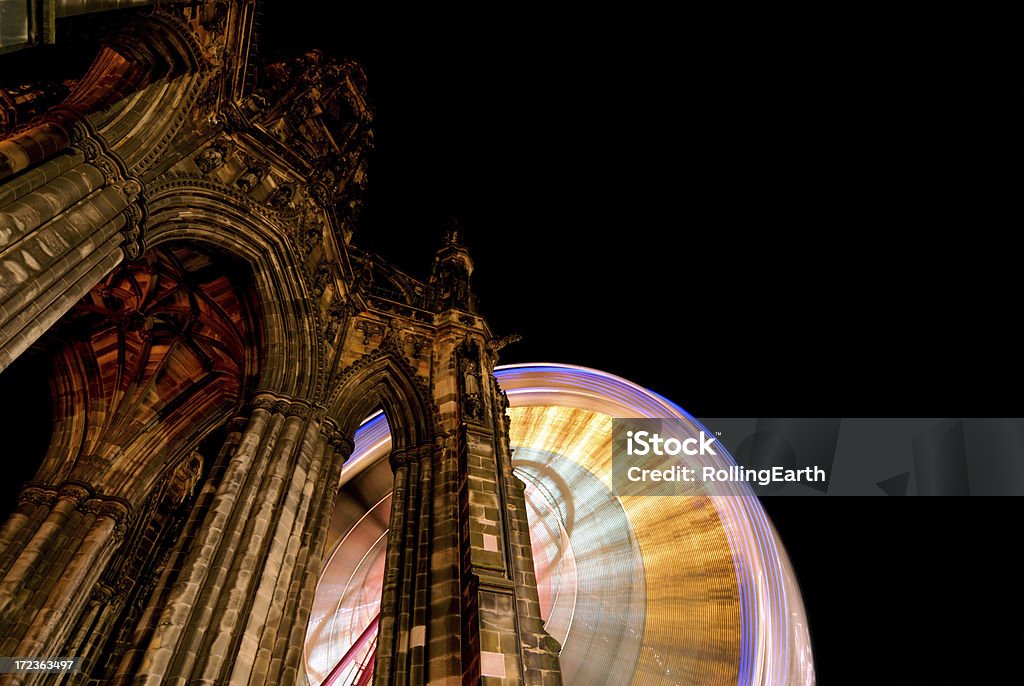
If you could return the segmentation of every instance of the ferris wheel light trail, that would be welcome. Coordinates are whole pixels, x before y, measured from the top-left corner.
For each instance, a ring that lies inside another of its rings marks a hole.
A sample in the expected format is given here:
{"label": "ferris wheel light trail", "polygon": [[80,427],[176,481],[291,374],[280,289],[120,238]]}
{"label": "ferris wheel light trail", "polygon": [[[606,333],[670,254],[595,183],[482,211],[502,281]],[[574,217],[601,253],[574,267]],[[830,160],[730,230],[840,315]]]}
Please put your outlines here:
{"label": "ferris wheel light trail", "polygon": [[[713,496],[619,496],[611,488],[611,418],[672,418],[684,423],[694,438],[707,429],[675,403],[624,379],[595,370],[556,363],[501,366],[495,373],[509,398],[515,473],[525,482],[535,562],[546,630],[562,644],[561,662],[565,684],[737,684],[741,686],[813,686],[815,679],[807,625],[796,579],[773,527],[747,483],[720,483]],[[306,645],[306,669],[311,684],[320,684],[345,655],[353,663],[365,658],[351,651],[377,613],[390,499],[389,434],[384,415],[370,417],[357,432],[355,449],[342,474],[339,502],[343,515],[317,594]],[[721,444],[715,443],[715,454],[699,455],[702,466],[726,470],[736,464]]]}

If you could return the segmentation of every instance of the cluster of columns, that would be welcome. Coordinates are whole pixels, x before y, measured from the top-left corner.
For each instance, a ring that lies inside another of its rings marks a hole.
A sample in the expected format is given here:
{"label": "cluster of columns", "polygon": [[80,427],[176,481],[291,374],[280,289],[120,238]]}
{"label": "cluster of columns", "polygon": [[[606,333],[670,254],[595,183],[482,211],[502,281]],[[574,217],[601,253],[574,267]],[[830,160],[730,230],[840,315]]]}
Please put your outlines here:
{"label": "cluster of columns", "polygon": [[0,187],[0,371],[9,365],[123,259],[138,254],[139,223],[144,215],[138,202],[142,189],[140,181],[127,177],[114,158],[96,138],[83,138],[77,147],[68,149]]}
{"label": "cluster of columns", "polygon": [[[136,257],[141,251],[140,229],[145,213],[142,184],[94,126],[92,116],[145,85],[157,68],[169,74],[161,42],[132,39],[134,47],[106,45],[68,99],[33,123],[0,141],[0,372],[7,367],[124,259]],[[100,611],[101,601],[118,595],[108,588],[105,594],[98,580],[117,550],[123,547],[125,531],[138,519],[129,502],[97,493],[96,484],[70,480],[55,484],[31,483],[22,491],[17,509],[0,531],[0,655],[56,656],[70,646],[84,647],[88,640],[80,620],[87,614]],[[42,676],[2,675],[0,684],[33,683]]]}
{"label": "cluster of columns", "polygon": [[375,666],[375,684],[461,683],[462,626],[460,621],[461,587],[460,545],[458,528],[459,495],[457,465],[442,444],[430,443],[392,451],[390,460],[394,473],[394,486]]}
{"label": "cluster of columns", "polygon": [[25,128],[0,141],[0,372],[28,347],[123,259],[137,257],[142,251],[140,233],[145,216],[143,179],[130,172],[123,156],[137,157],[157,143],[155,132],[127,127],[144,116],[144,111],[134,112],[122,124],[104,131],[110,142],[96,130],[96,116],[148,85],[157,75],[169,78],[187,69],[183,65],[194,57],[181,55],[166,21],[153,19],[137,23],[102,47],[92,65],[65,101]]}
{"label": "cluster of columns", "polygon": [[[0,531],[0,655],[57,656],[66,644],[75,625],[71,620],[80,613],[105,566],[123,538],[130,506],[117,498],[97,496],[88,484],[67,480],[58,486],[32,483],[22,491],[17,508]],[[0,683],[5,686],[32,682],[26,675],[0,675]]]}
{"label": "cluster of columns", "polygon": [[[341,468],[353,444],[307,402],[263,393],[253,401],[247,417],[232,420],[220,452],[195,501],[187,523],[157,581],[119,665],[108,674],[114,684],[229,684],[300,683],[306,626],[320,571]],[[137,523],[128,502],[98,495],[88,484],[68,480],[56,488],[34,482],[23,490],[16,510],[0,529],[0,654],[30,656],[97,655],[108,639],[107,631],[95,633],[87,614],[104,612],[115,594],[100,581],[114,554],[122,554],[125,529]],[[43,683],[46,675],[0,674],[2,686]],[[87,673],[67,676],[67,683],[84,683]]]}
{"label": "cluster of columns", "polygon": [[299,674],[306,625],[319,573],[341,467],[353,444],[340,435],[330,420],[321,419],[305,401],[262,395],[256,398],[247,419],[233,424],[212,473],[208,476],[174,558],[165,570],[164,588],[158,588],[136,630],[136,648],[124,656],[115,684],[230,684],[295,683]]}

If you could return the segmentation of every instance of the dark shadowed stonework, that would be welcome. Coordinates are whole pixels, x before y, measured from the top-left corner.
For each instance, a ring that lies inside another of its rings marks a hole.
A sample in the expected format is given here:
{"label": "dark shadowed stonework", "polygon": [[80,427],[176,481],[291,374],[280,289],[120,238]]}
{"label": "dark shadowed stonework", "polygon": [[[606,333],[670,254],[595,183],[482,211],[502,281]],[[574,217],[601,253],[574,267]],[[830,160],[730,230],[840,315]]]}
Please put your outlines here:
{"label": "dark shadowed stonework", "polygon": [[[49,448],[0,533],[0,655],[83,657],[83,670],[70,676],[1,675],[0,684],[303,684],[302,650],[340,473],[361,419],[382,408],[393,431],[394,494],[375,673],[377,684],[559,684],[558,645],[542,629],[522,484],[511,472],[505,397],[492,374],[503,340],[495,338],[476,308],[469,280],[474,266],[456,231],[449,232],[424,283],[352,244],[373,139],[365,76],[360,64],[328,60],[315,51],[271,64],[255,63],[255,3],[218,1],[202,3],[125,3],[96,31],[92,64],[83,75],[0,90],[0,371],[27,354],[48,373],[53,419]],[[101,12],[111,3],[27,3],[26,34],[0,37],[4,52],[52,41],[65,15]]]}

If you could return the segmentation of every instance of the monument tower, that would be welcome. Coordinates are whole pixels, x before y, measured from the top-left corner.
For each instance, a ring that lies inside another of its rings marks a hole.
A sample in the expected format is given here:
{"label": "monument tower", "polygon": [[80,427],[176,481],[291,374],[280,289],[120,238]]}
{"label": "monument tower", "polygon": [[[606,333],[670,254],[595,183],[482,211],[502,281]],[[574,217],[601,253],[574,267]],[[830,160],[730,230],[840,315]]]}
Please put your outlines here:
{"label": "monument tower", "polygon": [[67,675],[4,674],[0,684],[303,684],[303,644],[342,468],[361,420],[381,408],[391,428],[394,487],[374,676],[376,684],[558,684],[558,645],[542,628],[522,484],[512,473],[505,398],[492,373],[502,344],[476,309],[471,285],[472,259],[455,231],[448,233],[424,281],[406,274],[352,242],[374,138],[364,72],[357,63],[329,59],[315,51],[270,65],[257,63],[256,3],[245,1],[126,3],[50,3],[28,0],[0,34],[0,51],[11,52],[54,40],[63,22],[88,22],[95,37],[95,60],[77,79],[6,87],[0,98],[0,371],[27,354],[45,359],[54,417],[49,448],[0,531],[0,656],[81,656],[81,671]]}

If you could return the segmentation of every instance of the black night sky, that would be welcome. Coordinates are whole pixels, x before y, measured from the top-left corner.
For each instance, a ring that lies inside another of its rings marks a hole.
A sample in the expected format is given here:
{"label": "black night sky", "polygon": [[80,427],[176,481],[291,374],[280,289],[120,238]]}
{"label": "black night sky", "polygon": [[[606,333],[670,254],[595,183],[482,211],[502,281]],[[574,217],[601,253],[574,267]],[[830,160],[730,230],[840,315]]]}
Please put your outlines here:
{"label": "black night sky", "polygon": [[882,29],[866,18],[814,32],[731,18],[682,24],[651,14],[514,13],[469,17],[455,10],[423,13],[396,27],[392,14],[346,10],[337,20],[311,24],[285,3],[266,3],[262,51],[267,55],[291,55],[314,47],[364,63],[377,113],[370,188],[357,243],[380,253],[415,275],[425,276],[444,227],[457,216],[478,264],[475,279],[482,310],[498,333],[522,333],[525,341],[506,350],[503,361],[559,361],[615,372],[669,396],[698,416],[940,416],[1021,414],[1024,365],[1008,353],[1008,306],[1019,289],[1001,242],[1011,224],[996,200],[1012,185],[1001,169],[1012,158],[1021,134],[1008,141],[1002,126],[1020,113],[1021,88],[994,80],[995,46],[979,55],[979,44],[941,38],[918,17],[905,27],[893,16]]}
{"label": "black night sky", "polygon": [[[966,17],[780,14],[757,16],[732,8],[715,17],[618,8],[605,14],[534,8],[371,10],[328,2],[319,16],[308,3],[265,2],[260,50],[267,57],[294,55],[314,47],[364,63],[377,113],[367,201],[355,242],[423,278],[451,217],[457,217],[476,262],[474,278],[482,312],[497,334],[520,333],[525,340],[503,351],[503,362],[553,361],[586,365],[621,375],[667,396],[698,416],[1022,416],[1024,364],[1012,329],[1020,317],[1019,254],[1006,243],[1020,229],[1019,208],[1008,202],[1020,189],[1022,87],[1016,46],[977,29]],[[765,498],[765,505],[786,544],[805,594],[820,684],[990,684],[1006,678],[1024,647],[1019,581],[1006,558],[1022,517],[1019,501],[1012,499]],[[26,389],[30,378],[15,366],[0,389]],[[21,393],[0,398],[7,417],[27,406]],[[26,61],[27,56],[0,57],[0,74]]]}

